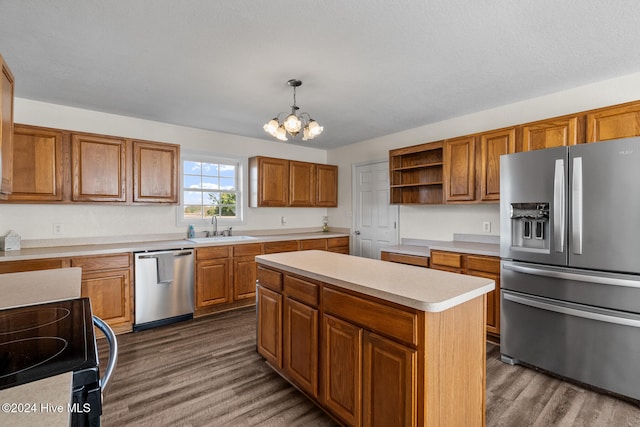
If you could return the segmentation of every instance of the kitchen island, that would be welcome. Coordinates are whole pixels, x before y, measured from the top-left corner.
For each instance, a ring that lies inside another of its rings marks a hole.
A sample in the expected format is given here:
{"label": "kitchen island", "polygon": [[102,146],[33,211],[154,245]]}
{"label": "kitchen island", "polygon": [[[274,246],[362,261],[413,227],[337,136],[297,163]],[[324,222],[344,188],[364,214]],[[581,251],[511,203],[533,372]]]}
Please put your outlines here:
{"label": "kitchen island", "polygon": [[257,337],[258,351],[274,369],[339,421],[347,425],[412,426],[484,426],[485,390],[485,295],[496,287],[493,280],[321,251],[304,251],[258,256],[257,307],[258,322]]}

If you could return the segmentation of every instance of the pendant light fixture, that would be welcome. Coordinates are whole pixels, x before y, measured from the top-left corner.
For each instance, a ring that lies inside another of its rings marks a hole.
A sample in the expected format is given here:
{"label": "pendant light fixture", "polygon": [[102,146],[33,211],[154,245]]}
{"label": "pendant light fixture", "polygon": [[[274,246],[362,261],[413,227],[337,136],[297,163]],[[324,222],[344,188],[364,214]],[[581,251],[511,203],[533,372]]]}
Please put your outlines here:
{"label": "pendant light fixture", "polygon": [[287,134],[294,138],[302,130],[303,136],[302,140],[304,141],[313,139],[322,133],[323,128],[305,112],[298,113],[299,108],[296,104],[296,88],[302,85],[302,81],[295,79],[291,79],[286,83],[293,88],[293,104],[290,112],[281,123],[280,117],[287,112],[281,112],[262,127],[266,132],[275,138],[282,141],[288,141]]}

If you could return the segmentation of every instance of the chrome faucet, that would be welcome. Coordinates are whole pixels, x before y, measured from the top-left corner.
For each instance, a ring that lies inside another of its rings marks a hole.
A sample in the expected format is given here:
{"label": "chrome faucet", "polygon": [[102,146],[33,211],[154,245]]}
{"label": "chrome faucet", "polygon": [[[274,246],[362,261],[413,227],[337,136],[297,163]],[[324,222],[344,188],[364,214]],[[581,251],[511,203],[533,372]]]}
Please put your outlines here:
{"label": "chrome faucet", "polygon": [[218,227],[217,229],[218,224],[217,215],[213,215],[212,218],[213,229],[212,236],[217,236],[218,234]]}

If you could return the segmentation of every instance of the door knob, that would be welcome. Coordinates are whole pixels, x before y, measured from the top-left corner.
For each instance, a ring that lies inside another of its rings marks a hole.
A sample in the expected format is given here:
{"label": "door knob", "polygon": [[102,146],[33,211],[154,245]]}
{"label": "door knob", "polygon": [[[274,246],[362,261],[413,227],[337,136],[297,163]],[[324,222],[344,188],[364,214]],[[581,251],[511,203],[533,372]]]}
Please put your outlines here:
{"label": "door knob", "polygon": [[358,230],[356,230],[355,233],[356,235],[360,235],[360,231]]}

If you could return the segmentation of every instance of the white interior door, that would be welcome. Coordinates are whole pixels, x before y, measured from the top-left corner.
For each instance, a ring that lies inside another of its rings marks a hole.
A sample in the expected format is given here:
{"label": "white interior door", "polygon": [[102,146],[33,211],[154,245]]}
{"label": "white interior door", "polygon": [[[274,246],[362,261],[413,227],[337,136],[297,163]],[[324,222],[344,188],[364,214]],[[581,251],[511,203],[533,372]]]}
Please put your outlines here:
{"label": "white interior door", "polygon": [[390,198],[388,161],[356,165],[353,172],[353,193],[354,230],[352,255],[376,259],[380,259],[380,248],[385,246],[398,244],[398,207],[389,204]]}

